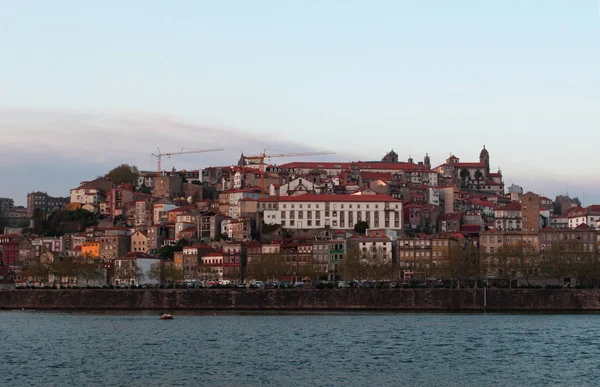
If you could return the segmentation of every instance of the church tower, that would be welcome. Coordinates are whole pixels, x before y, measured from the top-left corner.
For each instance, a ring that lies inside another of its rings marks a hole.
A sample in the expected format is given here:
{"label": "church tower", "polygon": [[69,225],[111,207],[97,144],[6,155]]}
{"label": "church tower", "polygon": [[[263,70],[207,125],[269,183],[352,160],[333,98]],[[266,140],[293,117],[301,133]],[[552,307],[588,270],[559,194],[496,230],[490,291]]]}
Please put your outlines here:
{"label": "church tower", "polygon": [[480,163],[481,163],[485,164],[486,168],[486,174],[489,174],[490,172],[489,154],[484,145],[482,151],[481,149],[479,160],[480,158]]}
{"label": "church tower", "polygon": [[428,153],[426,153],[426,156],[424,158],[424,165],[427,167],[425,168],[431,169],[431,165],[430,158],[428,155]]}
{"label": "church tower", "polygon": [[397,163],[398,161],[398,155],[393,149],[385,155],[382,160],[382,162],[391,163]]}

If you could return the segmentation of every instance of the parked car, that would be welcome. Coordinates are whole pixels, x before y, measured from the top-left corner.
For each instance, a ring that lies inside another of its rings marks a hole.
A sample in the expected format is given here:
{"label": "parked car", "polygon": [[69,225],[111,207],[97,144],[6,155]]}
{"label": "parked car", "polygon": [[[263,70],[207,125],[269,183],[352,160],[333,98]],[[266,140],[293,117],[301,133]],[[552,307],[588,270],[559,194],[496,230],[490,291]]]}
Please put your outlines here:
{"label": "parked car", "polygon": [[305,287],[305,283],[302,281],[296,281],[293,286],[295,288]]}
{"label": "parked car", "polygon": [[337,287],[340,288],[349,288],[351,287],[349,282],[347,281],[340,281],[337,283]]}

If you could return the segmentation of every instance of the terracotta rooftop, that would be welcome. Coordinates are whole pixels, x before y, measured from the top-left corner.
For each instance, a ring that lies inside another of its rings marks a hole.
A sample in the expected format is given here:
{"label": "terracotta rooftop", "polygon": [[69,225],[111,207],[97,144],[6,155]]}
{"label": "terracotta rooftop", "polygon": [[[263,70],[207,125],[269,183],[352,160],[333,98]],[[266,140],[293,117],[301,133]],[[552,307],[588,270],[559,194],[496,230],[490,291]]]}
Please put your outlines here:
{"label": "terracotta rooftop", "polygon": [[367,202],[371,203],[380,202],[389,202],[400,203],[400,200],[398,200],[386,195],[377,194],[373,195],[335,195],[313,194],[304,194],[306,195],[294,196],[285,196],[261,198],[257,200],[260,202]]}

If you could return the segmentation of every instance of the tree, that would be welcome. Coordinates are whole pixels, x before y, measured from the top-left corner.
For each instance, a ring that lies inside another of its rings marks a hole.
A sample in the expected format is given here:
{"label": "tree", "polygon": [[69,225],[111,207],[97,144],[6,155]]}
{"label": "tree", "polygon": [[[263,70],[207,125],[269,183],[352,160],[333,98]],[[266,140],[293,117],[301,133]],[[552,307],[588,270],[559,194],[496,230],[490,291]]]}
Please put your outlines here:
{"label": "tree", "polygon": [[27,279],[31,278],[33,282],[46,283],[48,282],[49,271],[49,267],[45,264],[40,262],[33,262],[27,266],[26,270],[24,270],[23,276]]}
{"label": "tree", "polygon": [[97,266],[96,264],[89,262],[84,262],[78,264],[76,268],[77,277],[85,280],[87,286],[90,281],[99,281],[105,278],[101,270]]}
{"label": "tree", "polygon": [[366,230],[369,229],[369,224],[365,221],[358,221],[354,226],[354,230],[357,234],[361,235],[365,235],[366,234]]}
{"label": "tree", "polygon": [[274,279],[279,279],[288,273],[288,266],[285,262],[285,256],[282,254],[265,254],[253,257],[248,261],[247,268],[248,278],[265,281],[268,281]]}
{"label": "tree", "polygon": [[367,267],[362,259],[360,250],[357,248],[352,248],[347,251],[345,256],[340,263],[340,272],[344,280],[364,279],[368,277],[368,272]]}
{"label": "tree", "polygon": [[475,282],[474,286],[476,286],[477,282],[485,271],[485,268],[479,254],[479,250],[470,244],[468,247],[453,247],[444,253],[444,258],[439,265],[440,272],[445,278],[452,279],[457,281],[457,286],[460,287],[460,282],[476,281]]}
{"label": "tree", "polygon": [[119,280],[122,284],[125,283],[129,285],[133,285],[142,281],[144,277],[144,274],[141,269],[137,264],[135,260],[128,260],[126,261],[121,261],[121,266],[115,266],[114,271],[114,278]]}
{"label": "tree", "polygon": [[183,247],[189,245],[189,243],[187,239],[182,238],[178,241],[176,245],[166,245],[161,247],[158,252],[159,257],[164,260],[172,260],[174,257],[174,253],[183,251]]}
{"label": "tree", "polygon": [[131,166],[127,164],[121,164],[110,171],[104,176],[110,180],[117,185],[122,183],[126,183],[136,185],[139,174],[138,170],[135,166]]}
{"label": "tree", "polygon": [[175,267],[172,263],[162,261],[152,264],[148,273],[148,278],[155,280],[162,284],[168,283],[174,286],[183,279],[183,271]]}
{"label": "tree", "polygon": [[478,169],[477,169],[474,175],[474,177],[476,181],[477,185],[477,189],[481,188],[480,187],[480,180],[484,179],[483,178],[483,173]]}
{"label": "tree", "polygon": [[391,255],[386,252],[380,247],[379,248],[362,253],[361,259],[361,263],[366,266],[366,269],[368,277],[376,281],[389,280],[394,279]]}
{"label": "tree", "polygon": [[467,187],[468,179],[470,178],[470,174],[468,170],[467,169],[463,169],[460,171],[461,185],[464,189],[465,188]]}

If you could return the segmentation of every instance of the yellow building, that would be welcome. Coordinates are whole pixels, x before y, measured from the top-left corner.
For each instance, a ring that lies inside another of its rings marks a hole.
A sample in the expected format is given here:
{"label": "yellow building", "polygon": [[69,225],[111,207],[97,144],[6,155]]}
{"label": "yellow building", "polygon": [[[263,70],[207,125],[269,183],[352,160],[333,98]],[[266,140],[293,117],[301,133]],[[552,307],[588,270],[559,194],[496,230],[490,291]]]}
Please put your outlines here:
{"label": "yellow building", "polygon": [[82,244],[82,248],[81,252],[82,256],[86,257],[99,258],[100,254],[100,242],[85,242]]}
{"label": "yellow building", "polygon": [[148,236],[146,231],[142,231],[138,230],[131,236],[131,245],[130,252],[139,252],[148,253]]}

